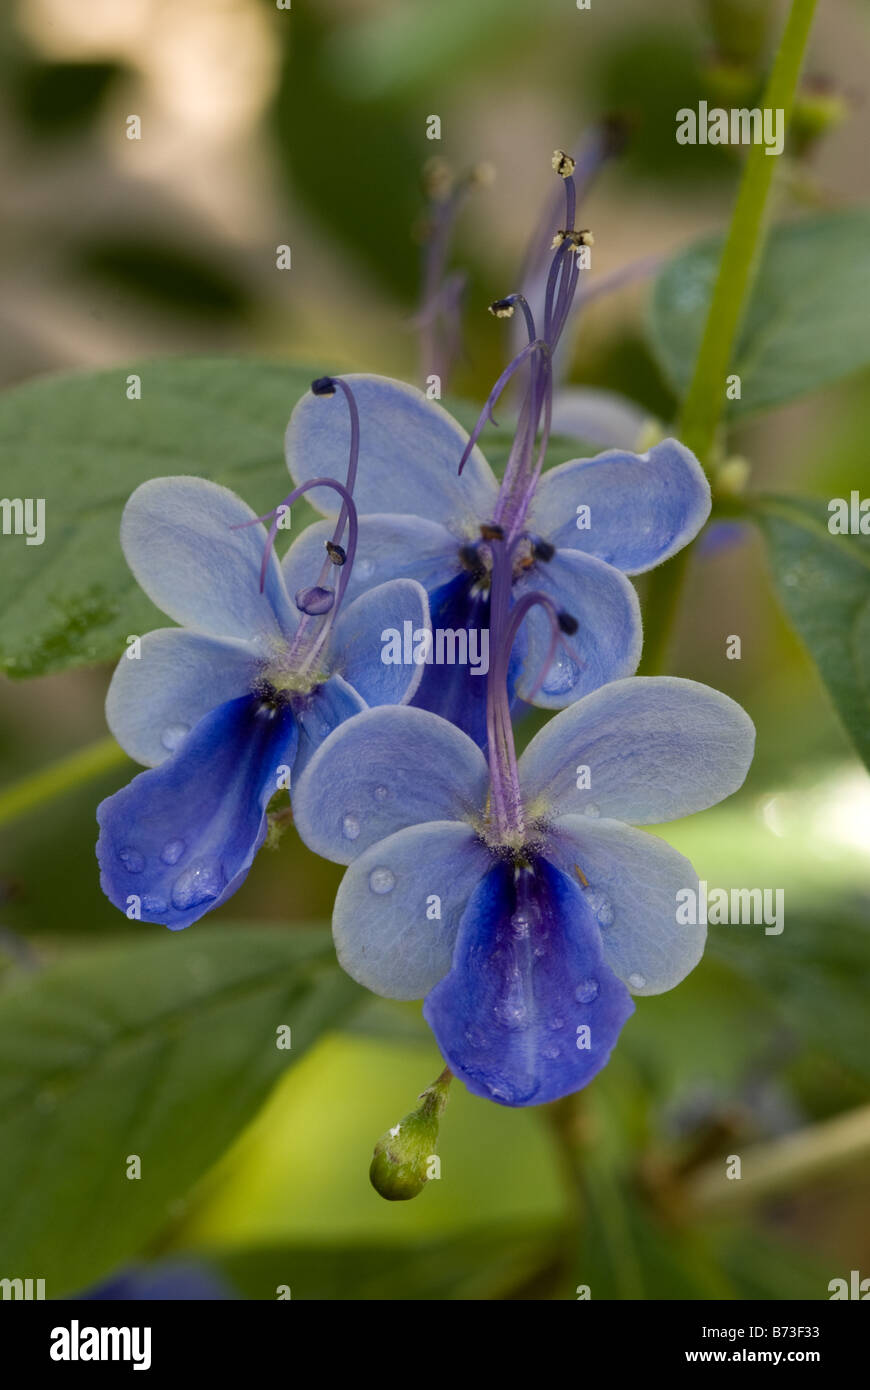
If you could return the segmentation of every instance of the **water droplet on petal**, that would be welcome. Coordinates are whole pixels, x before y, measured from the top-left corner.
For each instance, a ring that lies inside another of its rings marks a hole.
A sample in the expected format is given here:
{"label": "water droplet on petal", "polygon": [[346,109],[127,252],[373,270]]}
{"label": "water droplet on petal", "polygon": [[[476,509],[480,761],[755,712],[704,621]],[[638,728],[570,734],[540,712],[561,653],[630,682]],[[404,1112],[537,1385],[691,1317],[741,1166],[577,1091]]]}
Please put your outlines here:
{"label": "water droplet on petal", "polygon": [[342,833],[345,838],[351,840],[355,840],[360,835],[360,824],[356,817],[347,814],[343,819],[342,824]]}
{"label": "water droplet on petal", "polygon": [[172,905],[180,910],[186,910],[217,898],[223,889],[225,880],[221,864],[216,858],[208,857],[193,863],[180,875],[173,885],[172,896]]}
{"label": "water droplet on petal", "polygon": [[599,984],[596,979],[589,977],[581,982],[575,990],[574,995],[577,1002],[584,1005],[592,1003],[597,997],[599,993]]}
{"label": "water droplet on petal", "polygon": [[334,603],[335,595],[333,590],[316,585],[300,589],[295,596],[296,606],[305,614],[313,616],[320,616],[330,611]]}
{"label": "water droplet on petal", "polygon": [[480,1049],[488,1046],[488,1041],[484,1033],[478,1028],[472,1027],[467,1029],[465,1034],[466,1040],[472,1047]]}
{"label": "water droplet on petal", "polygon": [[167,904],[165,900],[159,897],[152,895],[145,895],[142,899],[142,906],[146,912],[161,914],[166,912],[167,908]]}
{"label": "water droplet on petal", "polygon": [[547,672],[541,687],[543,693],[551,695],[563,694],[572,689],[576,683],[580,673],[578,665],[564,651],[560,651]]}
{"label": "water droplet on petal", "polygon": [[553,1030],[556,1031],[564,1027],[564,1019],[561,1017],[556,1017],[551,1020],[549,1027]]}
{"label": "water droplet on petal", "polygon": [[639,990],[645,987],[646,983],[645,977],[641,974],[637,972],[633,972],[629,977],[628,982],[631,987],[636,990]]}
{"label": "water droplet on petal", "polygon": [[374,571],[374,563],[369,557],[362,557],[354,560],[354,578],[369,579]]}
{"label": "water droplet on petal", "polygon": [[556,1060],[561,1054],[561,1049],[557,1046],[551,1046],[543,1049],[543,1056],[550,1060]]}
{"label": "water droplet on petal", "polygon": [[163,848],[160,857],[163,862],[169,865],[173,865],[177,863],[183,854],[185,849],[185,842],[179,838],[168,842]]}
{"label": "water droplet on petal", "polygon": [[603,927],[609,926],[614,922],[615,913],[611,902],[605,894],[596,890],[587,890],[585,896],[587,904],[594,915],[599,925]]}
{"label": "water droplet on petal", "polygon": [[529,937],[531,926],[531,920],[529,914],[518,909],[511,918],[511,926],[514,933],[517,937],[524,938]]}
{"label": "water droplet on petal", "polygon": [[589,802],[584,808],[584,813],[587,817],[594,818],[599,818],[601,813],[600,808],[595,802]]}
{"label": "water droplet on petal", "polygon": [[395,885],[395,875],[388,867],[377,867],[370,872],[369,879],[369,886],[372,892],[379,894],[389,893]]}
{"label": "water droplet on petal", "polygon": [[376,801],[383,802],[387,800],[389,796],[389,789],[383,785],[379,785],[374,788],[373,796]]}
{"label": "water droplet on petal", "polygon": [[145,866],[145,860],[143,855],[138,851],[131,847],[123,847],[117,855],[129,873],[136,874],[142,872]]}
{"label": "water droplet on petal", "polygon": [[168,751],[173,752],[177,750],[190,730],[190,725],[182,723],[177,723],[167,726],[164,730],[161,736],[161,742],[164,748]]}

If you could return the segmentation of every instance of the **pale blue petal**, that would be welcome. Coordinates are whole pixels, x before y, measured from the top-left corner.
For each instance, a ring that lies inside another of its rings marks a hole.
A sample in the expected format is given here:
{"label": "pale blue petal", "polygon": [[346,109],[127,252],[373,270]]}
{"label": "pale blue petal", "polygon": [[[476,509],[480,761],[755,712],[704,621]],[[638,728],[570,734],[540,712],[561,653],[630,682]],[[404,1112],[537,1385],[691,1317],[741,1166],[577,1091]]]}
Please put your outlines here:
{"label": "pale blue petal", "polygon": [[408,827],[375,844],[355,860],[345,873],[335,902],[333,928],[339,962],[352,977],[378,995],[400,999],[421,999],[450,969],[457,928],[468,899],[492,862],[492,855],[468,825],[453,821],[438,821]]}
{"label": "pale blue petal", "polygon": [[741,787],[752,759],[755,734],[753,723],[738,704],[717,690],[692,681],[671,677],[636,677],[611,683],[559,713],[534,737],[519,761],[519,775],[524,797],[542,813],[581,813],[640,824],[656,824],[707,809]]}
{"label": "pale blue petal", "polygon": [[567,437],[603,447],[630,450],[634,448],[649,417],[648,413],[633,402],[613,391],[588,387],[562,387],[554,393],[551,427],[553,436]]}
{"label": "pale blue petal", "polygon": [[106,717],[110,730],[123,749],[135,760],[147,766],[158,766],[177,749],[189,730],[210,710],[251,690],[257,678],[261,655],[257,644],[216,638],[178,628],[154,630],[141,638],[139,659],[121,658],[113,676],[106,699]]}
{"label": "pale blue petal", "polygon": [[[459,539],[438,523],[410,516],[372,514],[360,518],[357,550],[345,595],[345,602],[350,602],[369,589],[395,578],[416,579],[430,593],[460,572]],[[334,523],[326,521],[309,525],[293,542],[282,563],[287,590],[291,597],[301,588],[314,583],[319,575],[325,552],[325,542],[333,536]],[[337,582],[339,572],[337,568],[331,582]]]}
{"label": "pale blue petal", "polygon": [[[414,653],[431,630],[427,592],[416,580],[398,579],[378,586],[358,598],[339,613],[331,643],[331,660],[334,668],[371,706],[408,703],[419,686],[425,666],[412,660]],[[399,655],[402,661],[384,660]]]}
{"label": "pale blue petal", "polygon": [[[482,453],[475,447],[460,476],[457,472],[469,435],[437,402],[429,401],[420,390],[400,381],[373,375],[350,375],[343,378],[354,393],[360,415],[360,455],[354,497],[359,513],[386,512],[418,515],[441,523],[458,534],[492,518],[498,484]],[[344,394],[338,389],[332,396],[304,395],[293,411],[286,434],[285,452],[290,473],[298,484],[323,475],[344,481],[347,474],[350,440],[350,417]],[[333,492],[318,487],[306,496],[324,515],[335,515],[341,502]]]}
{"label": "pale blue petal", "polygon": [[580,892],[598,922],[606,963],[634,994],[657,994],[675,987],[700,962],[706,939],[706,926],[677,921],[677,908],[686,900],[676,895],[690,889],[697,905],[698,878],[690,862],[665,842],[650,834],[611,820],[591,820],[584,815],[559,816],[549,827],[545,852],[550,860],[580,882],[578,869],[589,883]]}
{"label": "pale blue petal", "polygon": [[334,675],[307,696],[294,696],[292,703],[299,730],[299,742],[293,772],[294,786],[313,756],[330,734],[344,722],[366,708],[366,701],[341,675]]}
{"label": "pale blue petal", "polygon": [[433,713],[408,706],[385,706],[367,710],[344,724],[324,743],[296,783],[294,795],[294,820],[301,839],[318,854],[340,863],[348,863],[374,843],[408,826],[435,820],[467,820],[481,815],[485,805],[489,778],[486,760],[478,747],[462,732]]}
{"label": "pale blue petal", "polygon": [[277,559],[271,554],[262,595],[258,589],[267,533],[261,524],[232,529],[254,519],[255,513],[230,490],[194,476],[151,479],[138,487],[125,506],[121,527],[121,543],[130,568],[144,591],[163,612],[181,624],[211,635],[249,640],[259,636],[274,640],[293,633],[299,616],[288,598]]}
{"label": "pale blue petal", "polygon": [[[709,515],[711,504],[710,486],[695,456],[678,441],[669,438],[642,455],[613,450],[591,459],[569,461],[542,475],[531,509],[530,529],[558,546],[584,550],[631,574],[648,570],[680,550],[697,534]],[[585,518],[578,510],[582,505],[590,508],[590,528],[577,527]]]}
{"label": "pale blue petal", "polygon": [[639,600],[632,584],[618,569],[578,550],[559,549],[549,563],[539,562],[515,591],[519,597],[525,589],[539,590],[551,597],[558,610],[569,613],[579,624],[576,634],[560,634],[562,645],[536,693],[531,694],[545,667],[550,648],[552,628],[548,614],[541,608],[532,609],[525,621],[528,638],[527,652],[516,688],[520,697],[541,707],[559,709],[608,682],[634,673],[641,655],[642,631]]}

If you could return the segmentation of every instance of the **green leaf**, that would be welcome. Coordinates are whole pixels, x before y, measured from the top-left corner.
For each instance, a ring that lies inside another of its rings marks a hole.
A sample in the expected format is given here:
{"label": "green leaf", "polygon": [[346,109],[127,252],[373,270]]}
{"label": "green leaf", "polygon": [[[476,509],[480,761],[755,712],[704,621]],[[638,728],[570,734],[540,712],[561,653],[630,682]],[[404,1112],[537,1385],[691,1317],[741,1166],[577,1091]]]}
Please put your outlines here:
{"label": "green leaf", "polygon": [[[202,928],[85,955],[44,970],[0,998],[0,1121],[4,1159],[0,1168],[0,1268],[46,1279],[48,1297],[73,1293],[112,1271],[179,1213],[178,1203],[258,1110],[278,1076],[322,1033],[340,1022],[361,996],[358,987],[338,969],[328,933],[319,930],[250,928],[241,925]],[[279,1024],[291,1028],[291,1049],[276,1047]],[[141,1179],[126,1177],[130,1155],[141,1158]]]}
{"label": "green leaf", "polygon": [[[870,364],[870,277],[860,274],[870,233],[870,208],[856,207],[777,226],[768,238],[745,320],[740,331],[730,371],[741,376],[741,399],[727,403],[732,416],[764,410],[829,385]],[[704,239],[670,261],[656,280],[651,301],[650,331],[653,346],[663,371],[681,395],[687,389],[703,332],[723,244],[720,237]]]}
{"label": "green leaf", "polygon": [[870,767],[870,682],[868,678],[867,637],[870,630],[870,540],[861,535],[832,535],[828,530],[828,512],[823,502],[770,496],[752,499],[752,513],[767,542],[774,584],[785,613],[808,648],[848,733],[866,764]]}
{"label": "green leaf", "polygon": [[488,1300],[502,1298],[530,1279],[553,1255],[553,1237],[545,1232],[514,1228],[504,1231],[481,1231],[449,1239],[401,1245],[361,1245],[327,1248],[300,1244],[234,1251],[211,1258],[239,1292],[252,1299],[275,1299],[278,1286],[289,1285],[293,1300],[406,1300]]}
{"label": "green leaf", "polygon": [[[232,487],[261,514],[276,505],[292,488],[283,458],[283,435],[291,410],[318,372],[286,364],[247,360],[177,358],[94,373],[47,376],[0,396],[0,449],[3,455],[3,495],[8,498],[45,498],[45,539],[42,545],[27,545],[25,535],[0,535],[0,589],[7,598],[0,616],[0,666],[13,676],[35,676],[87,663],[118,659],[127,638],[168,622],[139,590],[124,561],[119,542],[120,517],[127,498],[142,481],[157,476],[192,473]],[[141,378],[141,400],[127,400],[127,378],[133,373]],[[311,514],[304,504],[293,508],[292,526],[298,531]]]}

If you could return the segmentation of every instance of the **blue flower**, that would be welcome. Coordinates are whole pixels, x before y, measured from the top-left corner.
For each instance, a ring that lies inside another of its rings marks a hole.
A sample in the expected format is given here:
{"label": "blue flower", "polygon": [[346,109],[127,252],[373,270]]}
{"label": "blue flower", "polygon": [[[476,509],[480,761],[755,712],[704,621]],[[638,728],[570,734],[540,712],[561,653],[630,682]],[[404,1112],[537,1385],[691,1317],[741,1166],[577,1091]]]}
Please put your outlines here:
{"label": "blue flower", "polygon": [[[297,785],[294,807],[298,832],[313,851],[349,866],[337,896],[333,925],[339,959],[348,973],[377,994],[403,999],[425,997],[424,1012],[447,1063],[473,1093],[510,1105],[540,1104],[582,1088],[605,1064],[636,997],[670,990],[692,970],[702,956],[706,927],[677,924],[678,890],[699,888],[689,862],[663,841],[633,826],[659,823],[710,807],[741,786],[752,757],[755,731],[746,713],[725,695],[692,681],[665,677],[622,679],[589,694],[550,720],[514,765],[512,779],[498,771],[512,759],[508,730],[493,724],[489,766],[478,746],[460,729],[419,708],[369,710],[352,718],[323,743]],[[360,832],[348,839],[349,822]]]}
{"label": "blue flower", "polygon": [[[636,592],[625,575],[642,573],[670,557],[696,535],[710,512],[710,488],[694,455],[671,438],[640,455],[615,448],[591,459],[574,459],[541,475],[524,510],[509,525],[505,515],[511,498],[475,445],[460,476],[456,471],[470,440],[465,430],[440,406],[411,385],[377,376],[346,376],[358,404],[361,425],[358,473],[354,494],[360,514],[360,560],[354,569],[350,592],[356,595],[390,575],[417,579],[429,593],[433,628],[488,627],[488,532],[494,525],[518,540],[512,585],[515,599],[534,588],[550,596],[556,607],[578,620],[577,638],[559,656],[532,695],[550,639],[546,615],[535,611],[528,619],[528,639],[515,662],[514,694],[545,708],[560,708],[611,680],[633,673],[641,651],[641,622]],[[294,409],[285,439],[288,467],[298,483],[334,470],[350,446],[347,413],[307,394]],[[428,670],[414,702],[453,719],[481,745],[485,739],[484,691],[465,666]],[[290,589],[322,545],[330,523],[311,525],[284,563]],[[334,511],[329,493],[314,487],[309,498],[324,515]]]}
{"label": "blue flower", "polygon": [[267,831],[266,809],[275,791],[289,787],[329,732],[342,721],[373,705],[409,701],[420,678],[420,667],[384,665],[380,659],[382,629],[411,621],[416,628],[429,626],[426,593],[414,580],[402,579],[370,589],[344,607],[341,603],[352,564],[356,522],[349,494],[336,485],[349,502],[351,538],[336,590],[326,586],[323,578],[346,553],[333,544],[332,559],[322,547],[294,601],[289,597],[281,568],[254,513],[231,491],[197,477],[150,480],[135,491],[123,513],[121,536],[125,556],[140,585],[157,606],[182,626],[151,631],[119,661],[107,697],[107,719],[114,736],[131,757],[150,768],[98,807],[100,882],[110,901],[129,914],[179,930],[227,900],[243,882]]}

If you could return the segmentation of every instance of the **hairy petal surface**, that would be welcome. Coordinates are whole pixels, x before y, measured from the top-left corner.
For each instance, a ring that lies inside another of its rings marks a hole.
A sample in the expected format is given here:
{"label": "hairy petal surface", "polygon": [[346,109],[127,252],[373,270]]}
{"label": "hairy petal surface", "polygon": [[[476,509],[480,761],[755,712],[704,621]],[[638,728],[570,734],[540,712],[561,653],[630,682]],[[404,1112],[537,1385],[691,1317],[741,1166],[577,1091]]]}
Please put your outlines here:
{"label": "hairy petal surface", "polygon": [[549,654],[552,628],[548,614],[539,607],[532,609],[523,626],[528,629],[528,650],[517,684],[518,695],[542,708],[560,709],[608,682],[633,673],[641,656],[642,630],[639,601],[633,585],[619,570],[579,550],[558,550],[550,562],[537,564],[516,592],[519,597],[526,586],[549,595],[559,611],[569,613],[579,624],[575,635],[562,634],[560,649],[535,692]]}
{"label": "hairy petal surface", "polygon": [[[469,524],[490,520],[498,490],[495,478],[480,450],[475,447],[460,476],[457,472],[469,435],[437,402],[429,401],[419,389],[397,380],[373,375],[351,374],[343,377],[356,398],[360,420],[360,451],[354,498],[359,513],[390,512],[428,517],[461,534]],[[351,435],[349,411],[342,392],[326,397],[304,395],[293,411],[286,431],[285,450],[289,470],[297,484],[322,475],[343,479],[347,472]],[[307,495],[312,504],[325,515],[335,515],[339,509],[334,493],[319,487]]]}
{"label": "hairy petal surface", "polygon": [[279,783],[278,768],[293,762],[298,737],[292,710],[268,708],[254,695],[228,701],[201,719],[174,756],[157,768],[147,770],[100,804],[96,815],[101,829],[97,847],[102,891],[122,912],[128,910],[134,897],[141,919],[181,930],[227,900],[243,882],[266,833],[266,808]]}
{"label": "hairy petal surface", "polygon": [[735,701],[706,685],[675,677],[633,677],[608,684],[559,713],[533,738],[519,760],[519,775],[524,797],[541,814],[583,813],[640,824],[655,824],[707,809],[740,788],[752,760],[755,732],[751,719]]}
{"label": "hairy petal surface", "polygon": [[497,863],[474,891],[460,923],[452,969],[425,999],[424,1014],[451,1069],[473,1093],[512,1107],[544,1103],[581,1089],[607,1062],[620,1030],[635,1008],[627,990],[605,965],[598,927],[575,882],[543,858],[517,878],[512,863]]}
{"label": "hairy petal surface", "polygon": [[546,853],[563,871],[576,877],[581,871],[589,885],[580,889],[586,904],[599,925],[606,964],[636,994],[657,994],[673,988],[699,963],[706,939],[706,925],[678,920],[677,908],[686,892],[692,893],[697,907],[698,878],[690,862],[665,842],[652,835],[612,820],[595,820],[581,814],[558,817],[550,825]]}
{"label": "hairy petal surface", "polygon": [[489,778],[487,764],[480,749],[462,731],[430,712],[407,706],[384,706],[363,712],[342,725],[323,744],[296,783],[293,801],[295,823],[303,841],[315,852],[338,863],[349,863],[370,846],[407,826],[435,820],[465,820],[480,816],[485,804]]}
{"label": "hairy petal surface", "polygon": [[439,821],[408,827],[371,846],[350,865],[342,881],[334,907],[333,928],[339,962],[351,976],[377,994],[398,999],[421,999],[450,969],[457,929],[468,899],[493,860],[470,826],[454,821]]}
{"label": "hairy petal surface", "polygon": [[165,761],[178,747],[189,731],[207,712],[252,690],[259,671],[261,657],[259,645],[238,640],[216,638],[178,628],[157,629],[141,637],[139,658],[122,657],[113,675],[106,701],[106,718],[113,736],[130,756],[146,766],[156,766]]}
{"label": "hairy petal surface", "polygon": [[[557,546],[584,550],[630,574],[646,571],[678,552],[696,535],[708,517],[711,506],[710,486],[695,456],[676,440],[666,439],[642,455],[613,449],[592,459],[571,460],[542,475],[531,509],[531,527]],[[588,529],[579,524],[586,519],[577,510],[586,505],[590,511]]]}

